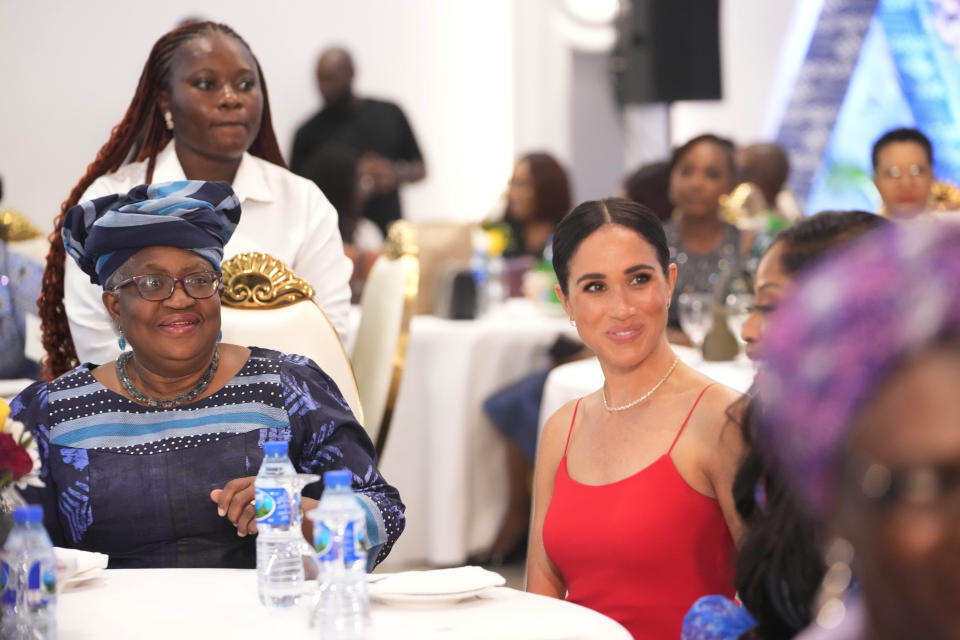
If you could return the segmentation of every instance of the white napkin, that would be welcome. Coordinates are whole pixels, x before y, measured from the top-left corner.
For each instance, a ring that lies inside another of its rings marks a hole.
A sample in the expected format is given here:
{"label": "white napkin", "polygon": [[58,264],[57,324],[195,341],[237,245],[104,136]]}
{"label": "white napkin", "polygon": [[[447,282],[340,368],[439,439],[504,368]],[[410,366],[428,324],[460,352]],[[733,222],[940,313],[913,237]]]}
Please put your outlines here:
{"label": "white napkin", "polygon": [[105,554],[65,548],[55,547],[54,551],[58,569],[58,582],[63,583],[73,578],[85,577],[99,572],[107,567],[109,557]]}
{"label": "white napkin", "polygon": [[454,594],[473,591],[495,586],[505,585],[505,578],[499,574],[476,566],[465,566],[456,568],[393,573],[371,583],[369,587],[370,594],[435,595]]}

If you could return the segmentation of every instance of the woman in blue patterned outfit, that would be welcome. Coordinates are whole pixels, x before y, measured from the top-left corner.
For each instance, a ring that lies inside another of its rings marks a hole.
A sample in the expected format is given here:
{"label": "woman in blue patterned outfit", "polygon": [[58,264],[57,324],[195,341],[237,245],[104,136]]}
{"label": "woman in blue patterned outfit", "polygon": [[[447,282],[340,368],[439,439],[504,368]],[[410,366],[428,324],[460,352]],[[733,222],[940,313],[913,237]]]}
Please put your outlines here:
{"label": "woman in blue patterned outfit", "polygon": [[[134,188],[131,192],[82,203],[67,211],[63,234],[67,251],[94,282],[104,286],[103,301],[119,330],[121,345],[131,345],[116,361],[99,366],[84,364],[53,380],[28,387],[12,404],[13,416],[27,425],[39,442],[45,488],[28,490],[27,500],[44,504],[47,530],[57,545],[107,553],[112,567],[254,567],[255,559],[253,481],[263,457],[263,442],[276,439],[289,440],[289,457],[300,472],[317,473],[336,468],[351,469],[355,488],[366,508],[372,560],[382,561],[405,525],[399,493],[378,474],[372,444],[331,379],[306,357],[220,343],[220,263],[223,246],[239,220],[239,203],[227,183],[182,181]],[[323,485],[318,482],[304,489],[303,510],[314,507]]]}

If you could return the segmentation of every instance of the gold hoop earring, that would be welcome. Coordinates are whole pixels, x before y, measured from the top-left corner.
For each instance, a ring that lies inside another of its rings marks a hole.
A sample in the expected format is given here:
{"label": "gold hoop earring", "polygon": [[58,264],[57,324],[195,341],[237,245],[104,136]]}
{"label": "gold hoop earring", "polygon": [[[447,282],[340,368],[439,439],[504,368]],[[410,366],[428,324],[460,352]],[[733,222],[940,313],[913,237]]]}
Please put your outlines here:
{"label": "gold hoop earring", "polygon": [[853,575],[851,566],[854,558],[854,547],[849,541],[841,537],[835,537],[829,543],[824,558],[827,569],[822,580],[814,609],[816,625],[825,629],[832,629],[838,626],[844,619],[846,612],[846,607],[845,603],[847,592],[852,582]]}
{"label": "gold hoop earring", "polygon": [[172,114],[169,110],[165,110],[163,115],[166,127],[170,131],[174,130],[174,123],[173,119]]}

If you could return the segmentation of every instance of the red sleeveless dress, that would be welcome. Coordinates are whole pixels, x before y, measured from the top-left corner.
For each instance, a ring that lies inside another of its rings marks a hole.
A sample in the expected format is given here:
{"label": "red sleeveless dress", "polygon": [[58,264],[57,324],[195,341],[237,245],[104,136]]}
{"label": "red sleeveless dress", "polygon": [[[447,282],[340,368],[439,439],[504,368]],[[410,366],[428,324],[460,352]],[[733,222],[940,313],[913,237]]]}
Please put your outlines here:
{"label": "red sleeveless dress", "polygon": [[[718,503],[691,488],[679,474],[671,457],[672,450],[706,388],[701,392],[668,451],[649,466],[622,480],[607,485],[583,485],[568,476],[566,451],[570,436],[555,475],[554,493],[543,524],[543,541],[547,554],[560,573],[568,589],[567,600],[598,611],[622,624],[636,639],[680,639],[683,616],[700,596],[719,593],[733,599],[735,547]],[[570,430],[571,434],[579,404],[578,400]]]}

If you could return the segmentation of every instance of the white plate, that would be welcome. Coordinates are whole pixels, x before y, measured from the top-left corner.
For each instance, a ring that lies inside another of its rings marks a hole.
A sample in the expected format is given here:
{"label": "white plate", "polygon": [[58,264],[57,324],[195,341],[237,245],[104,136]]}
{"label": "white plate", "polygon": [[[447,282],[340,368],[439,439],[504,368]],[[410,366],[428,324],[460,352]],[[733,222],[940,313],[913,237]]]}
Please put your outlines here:
{"label": "white plate", "polygon": [[478,596],[488,589],[496,587],[484,586],[465,591],[453,593],[421,594],[382,592],[370,591],[370,598],[388,604],[423,606],[432,606],[440,604],[450,604]]}
{"label": "white plate", "polygon": [[69,590],[77,586],[90,580],[98,578],[103,574],[104,570],[105,569],[97,567],[73,575],[61,583],[60,590],[65,591]]}

